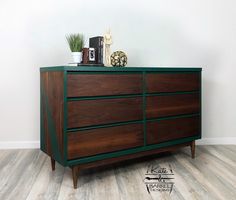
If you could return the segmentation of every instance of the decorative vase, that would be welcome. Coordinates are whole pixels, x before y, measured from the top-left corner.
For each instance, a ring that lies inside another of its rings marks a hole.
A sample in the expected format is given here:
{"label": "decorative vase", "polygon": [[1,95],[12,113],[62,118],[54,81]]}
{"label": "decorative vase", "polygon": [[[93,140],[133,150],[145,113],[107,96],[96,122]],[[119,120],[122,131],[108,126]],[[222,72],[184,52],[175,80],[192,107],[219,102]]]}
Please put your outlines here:
{"label": "decorative vase", "polygon": [[76,63],[81,63],[82,61],[82,52],[72,52],[73,62]]}

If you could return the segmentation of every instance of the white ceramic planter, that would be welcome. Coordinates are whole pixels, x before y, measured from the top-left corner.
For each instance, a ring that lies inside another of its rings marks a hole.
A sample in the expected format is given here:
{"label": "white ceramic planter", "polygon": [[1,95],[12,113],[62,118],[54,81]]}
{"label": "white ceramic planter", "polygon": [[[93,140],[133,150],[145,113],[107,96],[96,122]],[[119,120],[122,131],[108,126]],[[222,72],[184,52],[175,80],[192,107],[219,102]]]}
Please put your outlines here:
{"label": "white ceramic planter", "polygon": [[73,62],[76,63],[81,63],[82,61],[82,52],[72,52]]}

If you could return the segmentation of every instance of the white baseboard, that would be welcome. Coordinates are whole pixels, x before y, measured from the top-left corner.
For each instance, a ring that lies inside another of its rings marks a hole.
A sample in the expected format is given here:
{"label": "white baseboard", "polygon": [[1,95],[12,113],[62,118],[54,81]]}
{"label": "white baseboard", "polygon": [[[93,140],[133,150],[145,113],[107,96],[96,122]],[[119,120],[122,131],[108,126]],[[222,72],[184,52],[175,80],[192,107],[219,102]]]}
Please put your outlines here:
{"label": "white baseboard", "polygon": [[3,141],[5,142],[0,142],[0,149],[36,149],[40,148],[40,142],[38,141]]}
{"label": "white baseboard", "polygon": [[[36,149],[40,148],[40,142],[38,141],[3,141],[5,142],[0,142],[0,149]],[[199,145],[236,145],[236,137],[222,137],[218,138],[203,138],[199,140],[196,141],[196,144]]]}
{"label": "white baseboard", "polygon": [[196,144],[199,145],[236,145],[236,137],[221,137],[217,138],[203,138],[199,140],[196,141]]}

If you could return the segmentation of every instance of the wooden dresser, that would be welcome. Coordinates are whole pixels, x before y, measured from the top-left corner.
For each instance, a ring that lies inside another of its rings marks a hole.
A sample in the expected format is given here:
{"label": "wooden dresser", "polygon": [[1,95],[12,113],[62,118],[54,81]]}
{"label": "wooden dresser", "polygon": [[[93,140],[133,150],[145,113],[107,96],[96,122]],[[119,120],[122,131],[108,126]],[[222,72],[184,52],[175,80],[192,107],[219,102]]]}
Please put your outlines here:
{"label": "wooden dresser", "polygon": [[190,146],[193,158],[195,153],[195,140],[201,138],[201,68],[164,68],[130,67],[121,68],[101,67],[79,67],[60,66],[56,67],[46,67],[40,69],[41,104],[41,150],[48,154],[51,158],[52,169],[55,170],[55,160],[62,165],[71,167],[74,186],[76,189],[79,169],[112,163],[120,161],[171,150],[184,146]]}

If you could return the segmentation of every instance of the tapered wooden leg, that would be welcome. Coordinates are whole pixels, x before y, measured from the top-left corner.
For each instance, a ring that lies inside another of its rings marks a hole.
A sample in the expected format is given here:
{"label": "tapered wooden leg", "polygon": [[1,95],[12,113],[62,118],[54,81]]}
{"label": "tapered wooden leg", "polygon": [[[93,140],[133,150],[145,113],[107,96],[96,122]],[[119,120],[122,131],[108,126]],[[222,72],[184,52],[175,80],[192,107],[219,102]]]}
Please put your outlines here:
{"label": "tapered wooden leg", "polygon": [[72,175],[73,181],[74,189],[77,189],[78,175],[79,170],[78,166],[73,166],[72,169]]}
{"label": "tapered wooden leg", "polygon": [[191,155],[193,160],[195,157],[195,141],[192,141],[190,146],[191,150]]}
{"label": "tapered wooden leg", "polygon": [[51,156],[51,163],[52,171],[56,170],[55,169],[55,161]]}

